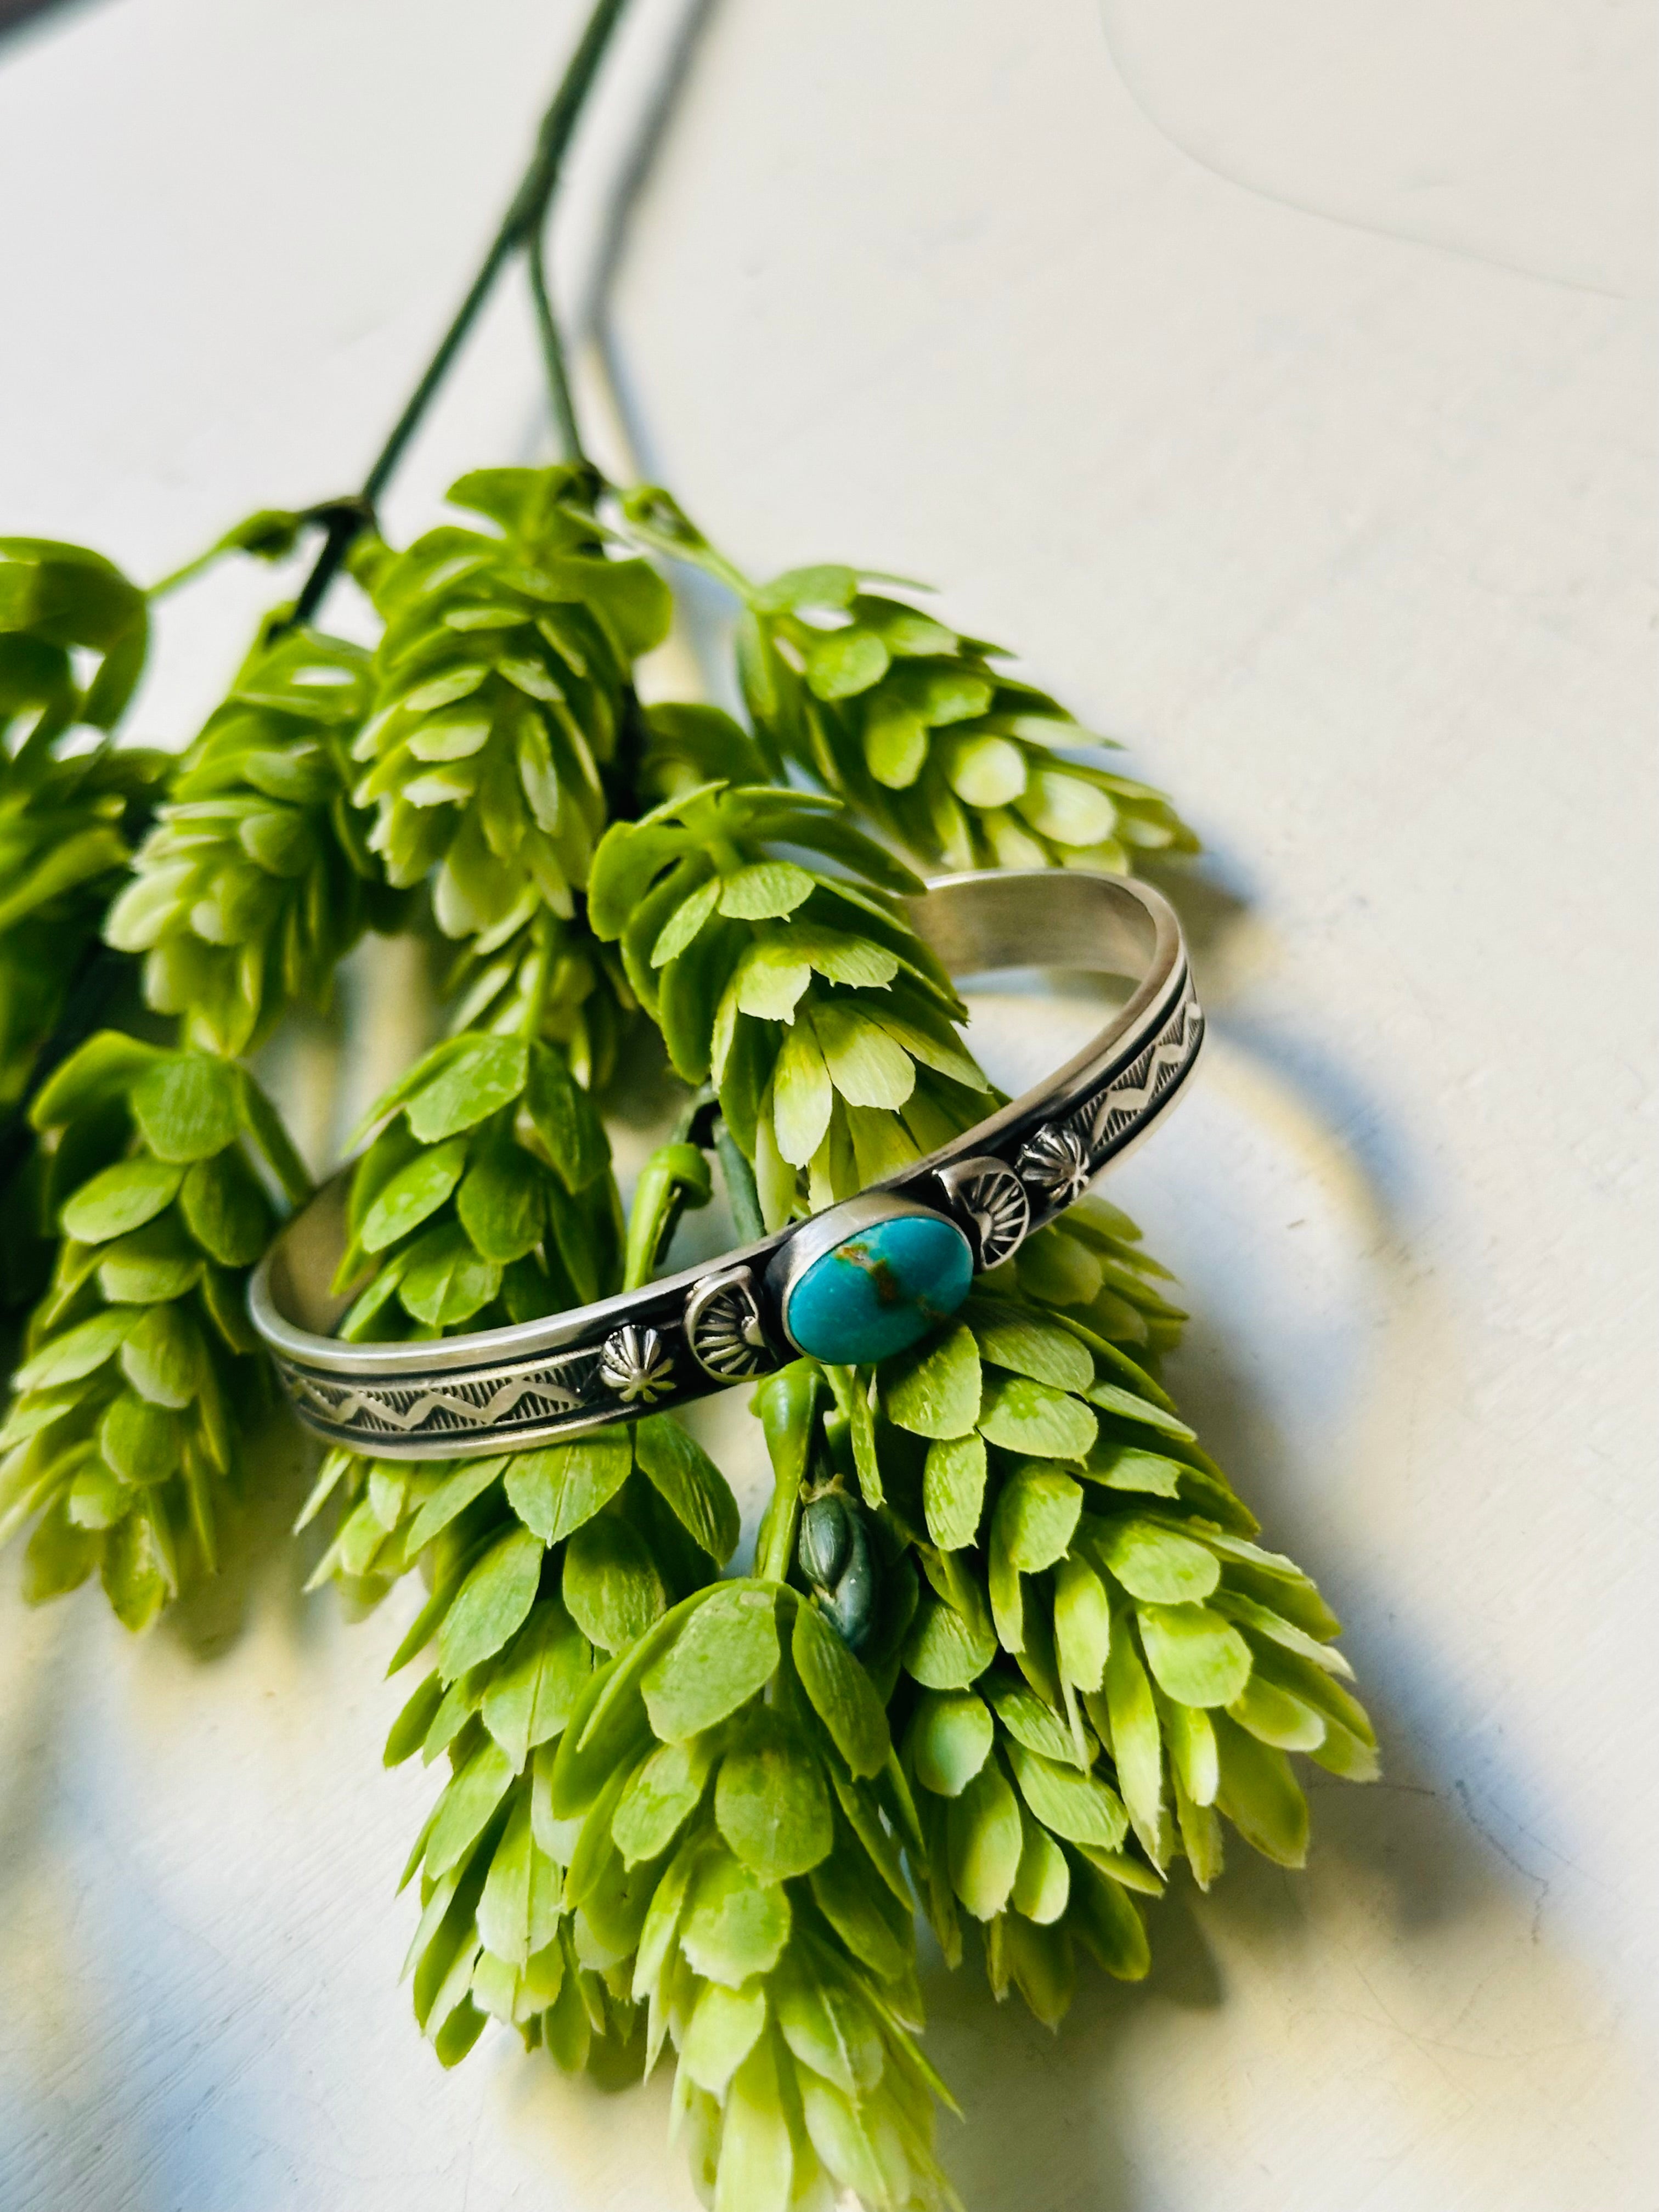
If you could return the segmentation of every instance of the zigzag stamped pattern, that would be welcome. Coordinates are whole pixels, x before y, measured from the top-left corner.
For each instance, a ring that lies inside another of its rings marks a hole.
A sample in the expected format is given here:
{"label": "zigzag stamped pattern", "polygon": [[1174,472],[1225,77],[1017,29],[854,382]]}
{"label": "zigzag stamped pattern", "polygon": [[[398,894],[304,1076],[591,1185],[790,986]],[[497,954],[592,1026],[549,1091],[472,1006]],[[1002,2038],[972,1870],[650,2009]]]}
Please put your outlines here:
{"label": "zigzag stamped pattern", "polygon": [[1163,1092],[1194,1055],[1203,1036],[1204,1018],[1189,977],[1173,1018],[1144,1057],[1127,1073],[1072,1117],[1095,1151],[1110,1143],[1143,1120]]}
{"label": "zigzag stamped pattern", "polygon": [[544,1361],[527,1368],[488,1370],[459,1378],[445,1389],[419,1382],[407,1386],[360,1384],[335,1386],[307,1371],[283,1363],[287,1386],[337,1430],[360,1428],[373,1433],[407,1435],[513,1427],[577,1411],[587,1394],[584,1387],[600,1355],[598,1346],[567,1358],[554,1366]]}

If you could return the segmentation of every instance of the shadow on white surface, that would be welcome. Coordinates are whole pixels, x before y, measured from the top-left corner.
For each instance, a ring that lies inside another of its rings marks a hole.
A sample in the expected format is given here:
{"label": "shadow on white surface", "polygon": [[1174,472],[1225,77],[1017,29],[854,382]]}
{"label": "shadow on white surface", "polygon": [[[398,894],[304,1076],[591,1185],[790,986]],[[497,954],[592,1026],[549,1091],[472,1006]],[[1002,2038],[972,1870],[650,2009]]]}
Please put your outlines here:
{"label": "shadow on white surface", "polygon": [[[929,2046],[969,2115],[944,2130],[951,2174],[976,2212],[1141,2212],[1204,2201],[1235,2132],[1252,2148],[1233,2201],[1334,2209],[1477,2203],[1496,2125],[1532,2147],[1506,2203],[1550,2212],[1595,2167],[1598,2124],[1609,2179],[1626,2181],[1636,2081],[1615,2046],[1620,2010],[1550,1901],[1573,1877],[1552,1845],[1550,1792],[1502,1717],[1466,1705],[1435,1635],[1365,1556],[1363,1436],[1367,1400],[1410,1395],[1413,1345],[1455,1326],[1410,1238],[1425,1178],[1400,1122],[1325,1051],[1228,1012],[1228,937],[1253,927],[1243,904],[1199,883],[1185,899],[1212,1024],[1206,1081],[1156,1152],[1142,1153],[1110,1194],[1154,1224],[1153,1246],[1180,1266],[1196,1316],[1167,1372],[1182,1407],[1263,1523],[1263,1541],[1304,1564],[1335,1603],[1382,1747],[1384,1778],[1359,1790],[1302,1765],[1314,1817],[1308,1870],[1289,1874],[1252,1854],[1230,1830],[1226,1873],[1207,1897],[1182,1872],[1148,1916],[1154,1966],[1143,1988],[1115,1987],[1081,1960],[1073,2011],[1053,2039],[1012,1999],[999,2012],[972,1954],[962,1974],[928,1977]],[[1571,2105],[1584,2134],[1541,2140],[1533,2097]],[[1346,2144],[1340,2166],[1310,2159],[1314,2130]],[[1323,1249],[1287,1259],[1287,1231]],[[1277,2133],[1283,2162],[1261,2154]]]}

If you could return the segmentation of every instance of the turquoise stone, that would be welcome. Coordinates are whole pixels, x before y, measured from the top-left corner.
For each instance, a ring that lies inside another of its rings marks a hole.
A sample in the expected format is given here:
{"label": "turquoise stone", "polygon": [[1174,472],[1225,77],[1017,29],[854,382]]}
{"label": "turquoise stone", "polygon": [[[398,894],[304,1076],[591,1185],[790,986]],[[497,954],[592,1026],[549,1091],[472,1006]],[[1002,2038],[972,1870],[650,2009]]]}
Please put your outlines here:
{"label": "turquoise stone", "polygon": [[907,1347],[962,1304],[972,1282],[973,1260],[968,1239],[954,1224],[939,1216],[902,1215],[857,1231],[809,1265],[788,1294],[783,1317],[787,1333],[802,1352],[831,1364],[852,1364],[878,1361]]}

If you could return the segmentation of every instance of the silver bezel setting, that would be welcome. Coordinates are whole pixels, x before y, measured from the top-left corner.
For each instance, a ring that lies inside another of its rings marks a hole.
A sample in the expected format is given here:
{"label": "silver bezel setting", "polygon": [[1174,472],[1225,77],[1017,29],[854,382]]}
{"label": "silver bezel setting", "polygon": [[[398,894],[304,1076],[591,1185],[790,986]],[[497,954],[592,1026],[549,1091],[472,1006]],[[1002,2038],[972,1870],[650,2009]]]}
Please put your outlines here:
{"label": "silver bezel setting", "polygon": [[939,1208],[873,1190],[837,1204],[793,1229],[769,1266],[765,1282],[778,1316],[780,1330],[795,1352],[805,1350],[789,1329],[788,1302],[797,1285],[817,1261],[861,1231],[896,1218],[911,1218],[950,1221],[952,1227],[960,1227]]}

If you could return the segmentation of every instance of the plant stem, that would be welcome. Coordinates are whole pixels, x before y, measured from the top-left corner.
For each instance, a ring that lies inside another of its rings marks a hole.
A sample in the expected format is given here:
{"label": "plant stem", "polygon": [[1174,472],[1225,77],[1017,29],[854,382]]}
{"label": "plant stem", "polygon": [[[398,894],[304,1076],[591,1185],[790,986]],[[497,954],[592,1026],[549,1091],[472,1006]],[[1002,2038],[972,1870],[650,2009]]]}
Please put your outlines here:
{"label": "plant stem", "polygon": [[216,562],[227,550],[220,541],[169,573],[147,588],[146,597],[153,602],[168,594],[192,580]]}
{"label": "plant stem", "polygon": [[775,1472],[774,1490],[759,1528],[753,1572],[758,1577],[775,1582],[787,1581],[795,1554],[801,1505],[799,1482],[793,1471],[787,1468]]}
{"label": "plant stem", "polygon": [[762,1409],[769,1452],[774,1466],[774,1489],[758,1531],[755,1569],[757,1576],[776,1581],[787,1580],[794,1555],[802,1494],[812,1464],[823,1372],[811,1362],[799,1359],[761,1387],[765,1401]]}
{"label": "plant stem", "polygon": [[711,544],[670,494],[659,486],[640,486],[626,494],[622,502],[629,535],[638,543],[664,555],[700,568],[729,589],[745,605],[754,599],[757,586],[722,553]]}
{"label": "plant stem", "polygon": [[527,271],[551,403],[565,459],[580,466],[586,462],[574,410],[561,332],[553,310],[544,263],[544,225],[538,223],[531,231],[526,247]]}
{"label": "plant stem", "polygon": [[[534,274],[541,262],[539,234],[558,182],[562,160],[608,45],[628,0],[598,0],[540,125],[534,152],[468,291],[362,483],[362,501],[371,508],[390,480],[506,264],[517,251],[529,250],[544,352],[551,330],[550,378],[556,374],[555,399],[562,434],[573,458],[580,455],[560,345],[544,284]],[[312,619],[365,519],[344,507],[329,519],[325,545],[300,595],[289,622],[296,625]]]}

